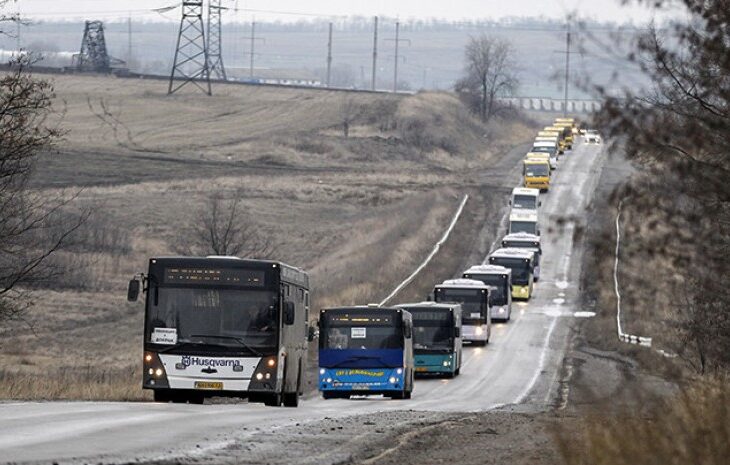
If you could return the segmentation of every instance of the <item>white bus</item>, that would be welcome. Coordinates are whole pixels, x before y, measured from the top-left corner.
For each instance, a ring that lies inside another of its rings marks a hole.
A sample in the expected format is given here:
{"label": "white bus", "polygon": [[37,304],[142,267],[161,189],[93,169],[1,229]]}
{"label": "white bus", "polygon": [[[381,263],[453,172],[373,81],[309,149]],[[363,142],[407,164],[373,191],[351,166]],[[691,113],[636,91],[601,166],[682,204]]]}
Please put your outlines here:
{"label": "white bus", "polygon": [[540,231],[537,211],[522,210],[513,210],[510,215],[509,220],[509,234],[524,232],[538,236],[540,235]]}
{"label": "white bus", "polygon": [[463,278],[478,280],[491,287],[490,292],[490,306],[491,317],[492,321],[496,320],[509,321],[511,317],[512,299],[512,270],[505,267],[494,265],[477,265],[470,268],[463,273]]}
{"label": "white bus", "polygon": [[540,193],[539,189],[519,187],[515,187],[512,192],[511,197],[509,202],[513,211],[518,210],[525,210],[536,211],[541,204],[539,197]]}
{"label": "white bus", "polygon": [[155,401],[202,403],[207,396],[239,397],[273,406],[297,406],[304,387],[307,342],[313,338],[313,328],[308,328],[309,296],[309,279],[307,273],[277,261],[246,260],[235,257],[176,257],[150,259],[148,273],[132,280],[129,285],[128,301],[137,301],[141,284],[146,293],[145,304],[142,387],[153,390]]}
{"label": "white bus", "polygon": [[491,330],[491,316],[489,299],[490,288],[481,281],[461,278],[446,281],[434,287],[434,302],[460,303],[462,308],[462,339],[476,345],[486,345],[489,341]]}

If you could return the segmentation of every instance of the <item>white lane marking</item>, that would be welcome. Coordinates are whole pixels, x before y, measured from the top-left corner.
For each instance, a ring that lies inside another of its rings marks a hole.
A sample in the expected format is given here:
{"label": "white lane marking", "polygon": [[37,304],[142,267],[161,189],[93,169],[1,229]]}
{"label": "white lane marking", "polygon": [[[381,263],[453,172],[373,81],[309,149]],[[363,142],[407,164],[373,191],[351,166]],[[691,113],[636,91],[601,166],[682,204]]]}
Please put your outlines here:
{"label": "white lane marking", "polygon": [[578,311],[573,313],[573,316],[577,318],[588,318],[593,317],[597,314],[595,312],[587,311]]}
{"label": "white lane marking", "polygon": [[561,304],[565,303],[565,299],[561,297],[553,299],[553,303],[555,303],[557,305],[563,305]]}
{"label": "white lane marking", "polygon": [[521,403],[533,388],[544,368],[547,356],[551,336],[556,326],[559,318],[553,317],[542,346],[538,365],[530,381],[520,394],[514,399],[513,404],[517,404]]}
{"label": "white lane marking", "polygon": [[566,281],[557,281],[555,284],[557,288],[562,289],[567,289],[569,285],[570,284]]}

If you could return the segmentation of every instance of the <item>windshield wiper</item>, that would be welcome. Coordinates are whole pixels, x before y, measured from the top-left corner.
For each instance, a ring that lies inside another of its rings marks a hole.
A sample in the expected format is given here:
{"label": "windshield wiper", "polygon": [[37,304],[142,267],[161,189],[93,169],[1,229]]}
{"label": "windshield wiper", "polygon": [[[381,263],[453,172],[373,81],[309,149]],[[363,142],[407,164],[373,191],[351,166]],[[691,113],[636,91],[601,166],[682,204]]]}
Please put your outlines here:
{"label": "windshield wiper", "polygon": [[261,357],[264,355],[246,343],[242,338],[234,336],[217,335],[197,334],[189,336],[193,338],[197,337],[210,338],[214,338],[232,340],[238,342],[242,346],[255,355]]}
{"label": "windshield wiper", "polygon": [[164,353],[188,345],[201,345],[205,343],[201,342],[188,340],[182,340],[177,343],[164,348],[159,350],[158,353]]}
{"label": "windshield wiper", "polygon": [[341,366],[341,365],[351,361],[368,360],[376,360],[380,362],[381,366],[387,368],[389,367],[386,363],[382,361],[381,357],[375,356],[359,355],[361,356],[351,356],[344,360],[332,366],[332,368],[336,368]]}

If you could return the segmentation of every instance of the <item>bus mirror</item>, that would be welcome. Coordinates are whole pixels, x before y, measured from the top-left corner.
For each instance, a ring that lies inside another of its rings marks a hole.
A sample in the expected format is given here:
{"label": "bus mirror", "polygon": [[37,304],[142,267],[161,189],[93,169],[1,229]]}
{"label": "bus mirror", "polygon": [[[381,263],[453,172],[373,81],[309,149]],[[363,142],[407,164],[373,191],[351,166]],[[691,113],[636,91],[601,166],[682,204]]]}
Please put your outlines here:
{"label": "bus mirror", "polygon": [[455,333],[454,334],[456,338],[462,337],[461,336],[461,329],[460,327],[456,327],[455,329]]}
{"label": "bus mirror", "polygon": [[311,325],[309,327],[308,325],[307,340],[308,342],[312,342],[315,339],[316,335],[316,330],[315,326]]}
{"label": "bus mirror", "polygon": [[134,302],[138,300],[140,289],[140,282],[137,278],[130,280],[128,288],[128,294],[127,298],[129,302]]}
{"label": "bus mirror", "polygon": [[426,298],[426,301],[434,301],[434,298],[433,294],[428,294]]}
{"label": "bus mirror", "polygon": [[542,202],[540,200],[538,203],[538,206],[542,206]]}
{"label": "bus mirror", "polygon": [[410,324],[406,324],[404,330],[405,330],[404,332],[405,338],[410,339],[412,336],[412,327]]}
{"label": "bus mirror", "polygon": [[293,302],[285,302],[284,309],[284,321],[286,325],[293,325],[295,321],[295,306]]}

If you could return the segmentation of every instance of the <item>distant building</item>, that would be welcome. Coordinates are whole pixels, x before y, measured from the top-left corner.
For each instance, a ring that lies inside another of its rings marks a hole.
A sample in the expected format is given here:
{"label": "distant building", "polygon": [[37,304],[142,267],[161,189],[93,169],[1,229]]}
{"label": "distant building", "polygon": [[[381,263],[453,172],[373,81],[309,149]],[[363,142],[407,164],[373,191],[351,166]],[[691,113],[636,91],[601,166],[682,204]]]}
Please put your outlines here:
{"label": "distant building", "polygon": [[270,69],[258,68],[254,69],[254,76],[251,77],[249,68],[233,68],[227,67],[226,71],[229,79],[244,82],[259,84],[282,85],[296,86],[319,87],[323,86],[321,80],[308,70],[304,69]]}

